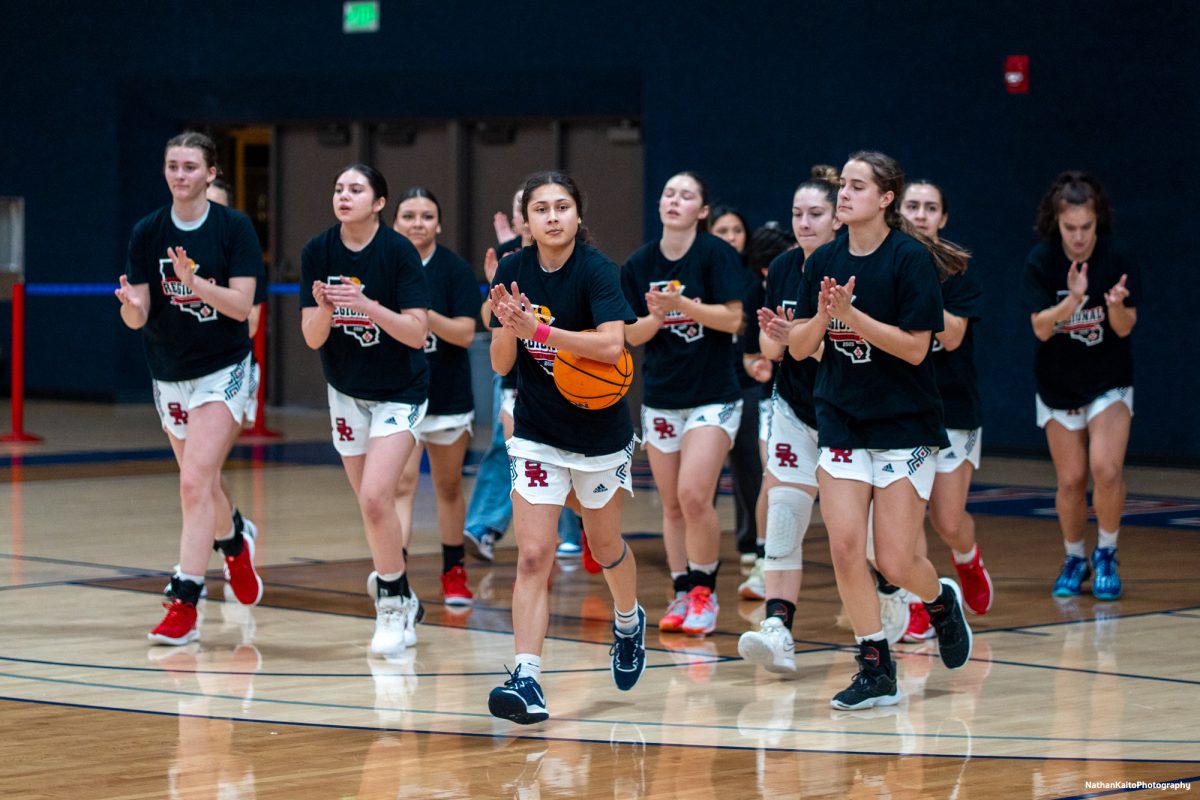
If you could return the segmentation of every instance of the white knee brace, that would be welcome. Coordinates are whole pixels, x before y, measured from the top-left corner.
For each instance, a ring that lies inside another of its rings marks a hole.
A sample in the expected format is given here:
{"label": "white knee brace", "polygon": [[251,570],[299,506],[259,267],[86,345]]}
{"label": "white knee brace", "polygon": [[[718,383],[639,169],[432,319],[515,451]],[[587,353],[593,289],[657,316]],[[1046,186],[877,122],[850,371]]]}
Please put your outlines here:
{"label": "white knee brace", "polygon": [[789,570],[798,570],[802,568],[802,543],[811,519],[814,498],[802,490],[788,486],[778,486],[769,490],[768,497],[764,570],[776,571]]}

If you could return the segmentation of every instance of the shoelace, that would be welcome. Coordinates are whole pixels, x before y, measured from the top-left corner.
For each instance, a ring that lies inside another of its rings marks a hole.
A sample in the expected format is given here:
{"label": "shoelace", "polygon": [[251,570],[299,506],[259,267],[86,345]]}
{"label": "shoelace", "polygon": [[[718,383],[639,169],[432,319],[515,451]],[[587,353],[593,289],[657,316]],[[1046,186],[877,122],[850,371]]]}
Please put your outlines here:
{"label": "shoelace", "polygon": [[711,594],[698,594],[692,596],[689,605],[689,612],[697,614],[712,610],[713,606],[712,598]]}
{"label": "shoelace", "polygon": [[630,670],[637,668],[639,660],[636,633],[626,636],[618,634],[610,648],[609,656],[616,655],[618,666],[623,669]]}

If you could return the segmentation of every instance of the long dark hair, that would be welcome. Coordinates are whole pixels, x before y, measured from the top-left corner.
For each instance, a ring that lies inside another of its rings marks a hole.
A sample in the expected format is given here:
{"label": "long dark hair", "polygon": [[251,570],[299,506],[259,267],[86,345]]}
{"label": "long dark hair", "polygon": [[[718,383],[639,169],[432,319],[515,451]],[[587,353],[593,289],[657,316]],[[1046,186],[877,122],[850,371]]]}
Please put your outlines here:
{"label": "long dark hair", "polygon": [[559,186],[566,190],[575,202],[581,222],[576,235],[576,241],[591,245],[593,241],[589,231],[582,221],[584,210],[584,200],[583,195],[574,179],[564,172],[556,170],[547,170],[533,173],[527,177],[521,196],[521,203],[522,213],[528,222],[528,207],[530,203],[533,191],[542,186],[549,185]]}
{"label": "long dark hair", "polygon": [[920,242],[930,253],[942,279],[966,270],[971,256],[967,250],[944,239],[934,241],[915,228],[900,212],[899,208],[905,185],[905,177],[903,171],[894,159],[878,151],[859,151],[850,155],[848,160],[864,162],[871,167],[875,183],[882,193],[893,192],[894,198],[884,210],[886,224],[891,228],[899,230]]}
{"label": "long dark hair", "polygon": [[[374,194],[376,199],[382,198],[386,201],[389,195],[387,182],[383,175],[375,168],[365,163],[354,163],[342,168],[335,176],[335,180],[347,171],[357,171],[365,177]],[[381,216],[384,209],[381,209],[377,217]]]}
{"label": "long dark hair", "polygon": [[393,223],[398,218],[400,211],[400,206],[407,200],[417,198],[422,198],[430,200],[435,206],[437,213],[437,222],[440,226],[442,222],[442,210],[439,201],[429,188],[419,186],[407,188],[398,199],[397,206],[393,216]]}
{"label": "long dark hair", "polygon": [[1062,240],[1058,224],[1058,215],[1063,204],[1082,206],[1092,202],[1096,218],[1098,235],[1106,235],[1111,232],[1113,213],[1107,194],[1098,179],[1084,171],[1065,171],[1056,176],[1049,189],[1040,202],[1037,211],[1034,229],[1043,240],[1053,242]]}

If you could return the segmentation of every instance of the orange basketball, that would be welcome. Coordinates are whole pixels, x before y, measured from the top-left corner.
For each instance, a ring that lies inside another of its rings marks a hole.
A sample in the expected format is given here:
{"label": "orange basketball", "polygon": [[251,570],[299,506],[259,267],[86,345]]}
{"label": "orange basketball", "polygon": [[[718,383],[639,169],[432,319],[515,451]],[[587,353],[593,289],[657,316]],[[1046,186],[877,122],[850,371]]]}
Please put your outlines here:
{"label": "orange basketball", "polygon": [[624,349],[617,364],[610,364],[583,357],[560,349],[556,354],[553,376],[557,388],[567,400],[578,407],[593,410],[606,408],[618,402],[627,392],[632,381],[633,364],[629,349]]}

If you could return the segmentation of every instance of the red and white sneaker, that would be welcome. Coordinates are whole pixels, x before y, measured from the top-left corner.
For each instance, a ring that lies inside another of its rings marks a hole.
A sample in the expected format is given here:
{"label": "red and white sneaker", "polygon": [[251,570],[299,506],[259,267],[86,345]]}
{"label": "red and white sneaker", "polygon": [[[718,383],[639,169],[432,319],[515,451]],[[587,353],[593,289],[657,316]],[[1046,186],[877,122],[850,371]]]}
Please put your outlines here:
{"label": "red and white sneaker", "polygon": [[708,587],[696,586],[688,593],[688,611],[681,628],[683,632],[692,635],[705,635],[713,632],[716,628],[716,622],[719,609],[715,594]]}
{"label": "red and white sneaker", "polygon": [[469,606],[473,604],[473,595],[469,588],[468,583],[467,573],[464,567],[460,565],[441,575],[441,579],[444,604],[450,606]]}
{"label": "red and white sneaker", "polygon": [[195,604],[176,598],[171,602],[162,604],[168,611],[163,619],[147,636],[150,641],[171,645],[184,645],[201,638],[198,626],[198,612]]}
{"label": "red and white sneaker", "polygon": [[224,568],[225,578],[233,589],[233,593],[238,603],[248,606],[258,605],[263,595],[263,583],[254,566],[255,539],[253,526],[246,525],[243,531],[243,548],[238,556],[224,556]]}
{"label": "red and white sneaker", "polygon": [[668,605],[666,612],[657,625],[662,632],[677,632],[682,630],[682,626],[688,610],[688,593],[678,592],[675,597]]}
{"label": "red and white sneaker", "polygon": [[990,609],[993,601],[993,584],[986,567],[983,562],[979,548],[976,546],[973,560],[965,564],[954,563],[958,575],[965,605],[968,610],[977,615],[983,615]]}
{"label": "red and white sneaker", "polygon": [[923,602],[909,602],[909,624],[901,639],[902,642],[917,643],[933,638],[936,634],[932,626],[929,614]]}

